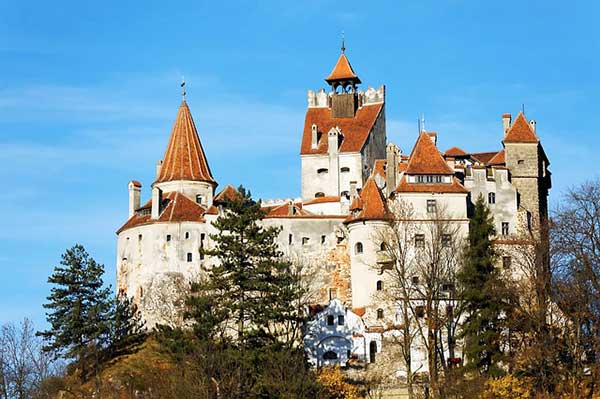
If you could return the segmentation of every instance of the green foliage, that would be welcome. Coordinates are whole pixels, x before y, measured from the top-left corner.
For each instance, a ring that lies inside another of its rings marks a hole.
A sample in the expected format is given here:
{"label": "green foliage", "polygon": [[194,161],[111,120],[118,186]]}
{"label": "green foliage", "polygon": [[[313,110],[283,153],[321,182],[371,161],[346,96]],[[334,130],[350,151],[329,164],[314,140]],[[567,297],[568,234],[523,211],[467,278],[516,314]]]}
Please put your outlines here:
{"label": "green foliage", "polygon": [[462,328],[462,336],[465,340],[465,354],[468,360],[468,366],[488,375],[498,375],[503,373],[498,364],[504,358],[500,347],[503,318],[507,310],[507,291],[495,266],[496,254],[492,245],[491,238],[495,233],[493,218],[481,194],[476,202],[473,215],[470,221],[468,240],[463,267],[458,276],[463,299],[467,313],[467,318]]}
{"label": "green foliage", "polygon": [[116,298],[112,301],[109,326],[108,347],[109,357],[114,357],[121,354],[130,352],[132,350],[144,340],[145,336],[144,323],[138,310],[136,305],[123,293],[119,293]]}
{"label": "green foliage", "polygon": [[80,362],[86,356],[107,343],[110,331],[111,311],[110,289],[103,286],[102,276],[104,272],[104,267],[89,256],[83,246],[75,245],[63,254],[60,266],[56,267],[53,274],[48,278],[48,282],[54,285],[44,307],[48,309],[47,320],[51,327],[49,330],[39,333],[46,341],[45,350],[59,354],[68,359],[75,359]]}

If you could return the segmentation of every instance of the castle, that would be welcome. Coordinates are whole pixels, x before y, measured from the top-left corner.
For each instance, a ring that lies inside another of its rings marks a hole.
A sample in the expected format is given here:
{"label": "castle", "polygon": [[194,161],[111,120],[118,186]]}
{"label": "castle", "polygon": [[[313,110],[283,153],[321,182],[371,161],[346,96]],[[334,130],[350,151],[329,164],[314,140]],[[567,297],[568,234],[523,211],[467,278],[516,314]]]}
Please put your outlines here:
{"label": "castle", "polygon": [[[449,229],[438,237],[443,249],[467,236],[472,205],[480,195],[484,197],[493,215],[497,234],[495,241],[499,248],[509,248],[522,237],[538,235],[547,218],[547,198],[551,183],[548,160],[536,132],[536,123],[521,112],[514,118],[505,113],[498,127],[498,150],[474,154],[455,146],[442,152],[437,146],[437,133],[421,129],[411,151],[404,151],[386,138],[385,86],[360,91],[360,82],[343,49],[338,60],[326,80],[330,90],[308,91],[308,103],[300,148],[301,170],[301,198],[264,201],[265,225],[283,227],[277,241],[283,253],[292,259],[308,264],[316,271],[313,283],[313,320],[308,324],[305,345],[314,364],[346,363],[352,358],[371,362],[382,349],[383,337],[399,325],[397,310],[378,299],[393,283],[387,280],[392,261],[382,232],[389,228],[390,215],[401,205],[412,230],[404,239],[413,258],[432,239],[426,230],[442,219]],[[117,260],[117,286],[137,303],[147,324],[180,322],[180,296],[189,282],[217,261],[202,255],[200,249],[211,246],[210,234],[217,233],[211,223],[222,213],[224,200],[237,192],[230,184],[218,191],[185,97],[178,111],[163,159],[157,163],[151,198],[142,205],[140,182],[129,181],[129,218],[118,231]],[[504,250],[499,267],[510,269],[512,260],[510,250]],[[426,360],[423,354],[413,357],[417,370]],[[416,271],[411,281],[416,287],[421,283]],[[453,286],[446,284],[441,291],[451,292]],[[415,317],[423,310],[416,306]]]}

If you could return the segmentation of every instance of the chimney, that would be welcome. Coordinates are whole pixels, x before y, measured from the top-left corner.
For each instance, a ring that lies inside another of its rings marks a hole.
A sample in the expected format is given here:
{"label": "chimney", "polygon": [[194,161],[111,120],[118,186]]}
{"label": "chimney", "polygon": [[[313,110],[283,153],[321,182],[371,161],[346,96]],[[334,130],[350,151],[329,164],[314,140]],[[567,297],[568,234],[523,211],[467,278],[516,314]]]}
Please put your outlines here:
{"label": "chimney", "polygon": [[400,149],[393,143],[389,143],[386,148],[386,190],[388,197],[395,188],[396,188],[397,184],[397,180]]}
{"label": "chimney", "polygon": [[162,191],[161,189],[157,187],[153,187],[152,190],[152,202],[151,215],[151,219],[158,219],[160,215],[161,210],[162,196]]}
{"label": "chimney", "polygon": [[311,147],[312,149],[316,149],[318,145],[318,129],[316,124],[312,124],[311,133]]}
{"label": "chimney", "polygon": [[536,122],[533,118],[532,120],[530,120],[529,124],[531,129],[535,134],[536,132]]}
{"label": "chimney", "polygon": [[357,188],[357,182],[355,181],[350,181],[350,199],[351,201],[355,199],[358,195]]}
{"label": "chimney", "polygon": [[336,125],[336,127],[331,129],[328,134],[328,150],[329,154],[334,154],[338,152],[339,142],[339,129]]}
{"label": "chimney", "polygon": [[162,166],[163,161],[162,160],[158,160],[156,166],[156,178],[158,178],[160,174]]}
{"label": "chimney", "polygon": [[294,214],[294,204],[293,200],[289,200],[288,205],[288,216],[293,216]]}
{"label": "chimney", "polygon": [[435,132],[427,132],[428,135],[435,145],[437,146],[437,133]]}
{"label": "chimney", "polygon": [[134,215],[136,210],[140,207],[140,203],[141,187],[142,187],[141,183],[135,180],[131,180],[128,185],[129,199],[129,208],[128,217],[130,218]]}
{"label": "chimney", "polygon": [[502,115],[503,131],[504,137],[505,137],[508,131],[508,130],[511,126],[511,120],[512,118],[510,113],[506,113]]}

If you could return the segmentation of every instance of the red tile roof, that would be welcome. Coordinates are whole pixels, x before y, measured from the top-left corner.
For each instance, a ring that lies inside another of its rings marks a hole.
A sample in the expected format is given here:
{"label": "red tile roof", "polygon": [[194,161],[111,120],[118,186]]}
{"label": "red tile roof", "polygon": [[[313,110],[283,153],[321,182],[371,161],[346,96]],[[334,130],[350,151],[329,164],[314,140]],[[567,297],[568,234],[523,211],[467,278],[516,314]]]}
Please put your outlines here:
{"label": "red tile roof", "polygon": [[184,99],[179,109],[163,159],[161,170],[156,182],[161,182],[183,180],[202,181],[216,183],[213,178],[200,141],[191,113],[187,104]]}
{"label": "red tile roof", "polygon": [[445,151],[445,155],[447,156],[454,157],[459,157],[466,156],[469,154],[460,148],[460,147],[455,146]]}
{"label": "red tile roof", "polygon": [[471,156],[473,158],[479,162],[483,164],[487,164],[498,152],[494,151],[492,152],[491,152],[472,153]]}
{"label": "red tile roof", "polygon": [[505,151],[506,150],[502,149],[493,156],[488,162],[489,165],[501,165],[505,164]]}
{"label": "red tile roof", "polygon": [[275,217],[282,216],[290,216],[288,217],[297,216],[305,216],[310,215],[310,213],[302,209],[302,203],[298,202],[293,204],[293,214],[290,215],[289,209],[289,205],[290,204],[286,203],[279,205],[267,207],[262,207],[262,210],[266,212],[265,218]]}
{"label": "red tile roof", "polygon": [[351,208],[355,210],[360,210],[356,215],[353,211],[344,222],[351,222],[367,220],[383,220],[388,219],[389,215],[384,198],[373,177],[369,177],[367,180],[360,193],[360,201],[356,201]]}
{"label": "red tile roof", "polygon": [[130,183],[134,185],[132,186],[138,187],[142,187],[142,185],[139,181],[135,180],[131,180]]}
{"label": "red tile roof", "polygon": [[237,189],[236,189],[231,185],[227,185],[224,189],[219,192],[214,198],[213,202],[217,203],[222,202],[229,200],[234,201],[232,200],[240,199],[241,195]]}
{"label": "red tile roof", "polygon": [[404,193],[408,192],[421,193],[468,193],[468,191],[459,181],[456,177],[452,177],[452,183],[448,184],[440,183],[431,184],[423,183],[408,183],[406,176],[403,176],[398,186],[393,192],[400,193]]}
{"label": "red tile roof", "polygon": [[[204,222],[203,216],[207,211],[194,201],[179,192],[170,192],[163,195],[163,201],[162,206],[164,207],[158,219],[151,219],[151,214],[148,212],[136,212],[117,232],[117,234],[123,231],[137,226],[155,223],[174,222]],[[152,199],[143,206],[136,211],[151,209],[152,204]]]}
{"label": "red tile roof", "polygon": [[379,159],[375,161],[373,169],[373,175],[378,174],[384,178],[386,177],[386,166],[387,160],[385,159]]}
{"label": "red tile roof", "polygon": [[356,308],[353,308],[352,311],[354,313],[360,317],[364,316],[364,315],[366,312],[366,308],[364,307],[360,307]]}
{"label": "red tile roof", "polygon": [[[383,103],[364,106],[358,109],[354,118],[333,118],[331,108],[308,108],[306,114],[301,149],[301,155],[310,154],[324,154],[328,152],[328,139],[327,134],[332,128],[337,127],[341,130],[343,137],[339,150],[341,152],[358,152],[362,150],[377,119],[383,108]],[[316,148],[312,148],[312,124],[316,124],[321,137]]]}
{"label": "red tile roof", "polygon": [[406,174],[433,174],[452,175],[454,172],[443,158],[439,151],[430,137],[426,132],[421,132],[414,147],[410,156]]}
{"label": "red tile roof", "polygon": [[332,71],[329,75],[325,80],[329,83],[339,80],[349,80],[354,81],[357,83],[362,83],[358,77],[354,72],[345,54],[342,53]]}
{"label": "red tile roof", "polygon": [[538,138],[531,128],[527,120],[521,111],[516,118],[512,125],[509,129],[506,136],[503,141],[505,143],[537,143],[539,142]]}
{"label": "red tile roof", "polygon": [[339,202],[341,198],[340,196],[325,196],[323,197],[315,198],[308,201],[304,202],[304,205],[308,205],[322,203],[328,203]]}

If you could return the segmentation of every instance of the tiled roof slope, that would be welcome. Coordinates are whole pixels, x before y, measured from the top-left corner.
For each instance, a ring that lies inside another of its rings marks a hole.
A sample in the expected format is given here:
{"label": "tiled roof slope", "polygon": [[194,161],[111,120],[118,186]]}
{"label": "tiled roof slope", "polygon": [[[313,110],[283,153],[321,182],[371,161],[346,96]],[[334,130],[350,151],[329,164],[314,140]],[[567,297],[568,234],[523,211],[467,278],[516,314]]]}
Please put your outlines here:
{"label": "tiled roof slope", "polygon": [[421,183],[408,183],[406,176],[403,176],[400,182],[394,192],[399,193],[451,193],[468,193],[468,191],[459,181],[456,177],[453,177],[452,184],[437,183],[433,184]]}
{"label": "tiled roof slope", "polygon": [[360,80],[353,70],[345,54],[342,53],[332,71],[329,75],[325,80],[329,83],[338,80],[352,80],[358,83],[361,83]]}
{"label": "tiled roof slope", "polygon": [[496,151],[491,152],[471,153],[471,157],[483,164],[488,164],[492,158],[493,159],[496,156],[498,152]]}
{"label": "tiled roof slope", "polygon": [[351,213],[345,221],[346,222],[350,222],[366,220],[383,220],[387,219],[389,215],[387,209],[384,198],[375,181],[372,177],[369,177],[366,182],[360,193],[360,201],[354,201],[351,208],[360,209],[360,210],[357,214]]}
{"label": "tiled roof slope", "polygon": [[445,151],[445,154],[446,156],[455,157],[467,156],[469,154],[462,149],[459,147],[455,146]]}
{"label": "tiled roof slope", "polygon": [[215,196],[213,202],[219,203],[220,202],[227,202],[225,201],[230,200],[232,201],[241,198],[241,195],[238,190],[236,190],[233,186],[228,184],[228,185]]}
{"label": "tiled roof slope", "polygon": [[[206,210],[198,204],[179,192],[170,192],[163,195],[163,209],[158,219],[151,219],[151,212],[136,212],[117,232],[117,234],[125,230],[138,226],[148,224],[166,222],[204,222],[203,216]],[[151,210],[152,202],[151,200],[137,210]]]}
{"label": "tiled roof slope", "polygon": [[502,149],[493,156],[488,162],[489,165],[501,165],[505,164],[505,151],[506,150]]}
{"label": "tiled roof slope", "polygon": [[503,141],[505,143],[537,143],[539,142],[538,138],[531,128],[527,120],[522,112],[520,112],[512,125],[509,129],[506,136]]}
{"label": "tiled roof slope", "polygon": [[[339,127],[342,133],[343,137],[339,150],[341,152],[357,152],[361,151],[366,142],[370,132],[383,108],[383,103],[366,105],[358,109],[354,118],[333,118],[331,109],[326,107],[312,108],[308,108],[306,114],[301,147],[301,155],[312,154],[324,154],[328,152],[328,139],[327,135],[330,130],[335,127]],[[321,137],[316,148],[312,148],[312,124],[316,124]]]}
{"label": "tiled roof slope", "polygon": [[451,175],[455,173],[446,162],[432,140],[426,132],[421,132],[414,147],[410,157],[406,173],[411,174],[432,174]]}
{"label": "tiled roof slope", "polygon": [[183,180],[200,181],[215,183],[213,178],[200,141],[190,110],[185,100],[184,100],[179,108],[166,151],[164,155],[161,170],[156,182],[162,182]]}

